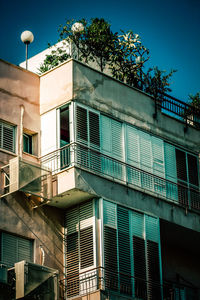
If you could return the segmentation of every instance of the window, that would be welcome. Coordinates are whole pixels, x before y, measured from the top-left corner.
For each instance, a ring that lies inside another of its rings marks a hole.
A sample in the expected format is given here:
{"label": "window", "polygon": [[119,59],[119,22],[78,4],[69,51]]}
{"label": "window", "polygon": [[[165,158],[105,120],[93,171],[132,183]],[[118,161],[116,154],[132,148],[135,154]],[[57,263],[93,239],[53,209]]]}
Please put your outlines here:
{"label": "window", "polygon": [[8,124],[1,121],[0,122],[0,148],[14,153],[15,151],[15,126],[11,125]]}
{"label": "window", "polygon": [[24,133],[23,136],[23,151],[30,154],[33,154],[33,149],[32,145],[33,147],[32,143],[33,143],[32,139],[32,135],[31,135]]}
{"label": "window", "polygon": [[[83,291],[84,293],[85,285],[87,282],[87,278],[78,274],[85,271],[87,275],[86,277],[90,275],[90,269],[92,269],[96,266],[95,259],[95,226],[94,205],[92,200],[70,209],[66,213],[66,262],[67,284],[67,293],[68,297],[71,297],[77,295]],[[93,277],[94,275],[94,271],[92,271]]]}
{"label": "window", "polygon": [[161,258],[159,249],[160,245],[159,228],[159,219],[148,215],[129,210],[113,203],[107,201],[103,201],[104,238],[104,257],[105,279],[105,286],[110,289],[120,291],[120,293],[130,295],[140,299],[146,299],[148,294],[151,299],[161,299]]}
{"label": "window", "polygon": [[1,263],[3,263],[9,266],[13,266],[14,264],[15,263],[24,260],[31,262],[33,261],[33,244],[32,240],[27,239],[10,234],[2,232],[0,234],[0,259]]}
{"label": "window", "polygon": [[177,177],[179,185],[178,188],[178,195],[179,203],[185,206],[188,206],[199,209],[199,204],[200,202],[198,190],[199,188],[198,164],[198,162],[197,157],[193,155],[183,151],[179,149],[176,149],[176,159]]}

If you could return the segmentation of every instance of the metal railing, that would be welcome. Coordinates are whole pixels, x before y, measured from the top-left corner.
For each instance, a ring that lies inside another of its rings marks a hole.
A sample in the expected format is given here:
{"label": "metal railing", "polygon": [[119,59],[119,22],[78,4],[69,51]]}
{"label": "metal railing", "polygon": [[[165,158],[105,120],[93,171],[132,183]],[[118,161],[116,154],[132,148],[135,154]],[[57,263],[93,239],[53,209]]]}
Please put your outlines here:
{"label": "metal railing", "polygon": [[146,192],[158,197],[166,199],[171,202],[187,208],[198,210],[200,210],[200,196],[199,187],[193,186],[186,183],[179,183],[167,180],[161,176],[156,175],[151,173],[149,169],[145,166],[141,169],[129,164],[125,163],[101,153],[101,152],[94,150],[78,143],[73,143],[48,154],[40,159],[42,165],[51,169],[53,174],[55,174],[71,166],[76,166],[104,177],[120,182],[125,183],[129,186]]}
{"label": "metal railing", "polygon": [[[154,299],[159,300],[167,300],[198,299],[199,294],[199,290],[196,288],[188,286],[178,283],[167,282],[161,283],[160,281],[150,280],[148,281],[144,279],[135,277],[124,273],[111,271],[102,267],[98,267],[81,273],[69,275],[60,282],[64,287],[66,296],[66,300],[74,297],[83,296],[94,292],[100,290],[106,291],[109,294],[113,293],[116,294],[120,294],[122,298],[126,298],[126,295],[130,300],[130,297],[134,299],[146,300],[150,300]],[[189,298],[192,294],[193,298]]]}
{"label": "metal railing", "polygon": [[159,94],[158,99],[154,99],[155,101],[155,105],[159,107],[163,111],[171,114],[175,117],[184,122],[185,122],[187,126],[189,124],[199,129],[200,129],[200,109],[182,101],[174,97],[164,93],[165,94]]}

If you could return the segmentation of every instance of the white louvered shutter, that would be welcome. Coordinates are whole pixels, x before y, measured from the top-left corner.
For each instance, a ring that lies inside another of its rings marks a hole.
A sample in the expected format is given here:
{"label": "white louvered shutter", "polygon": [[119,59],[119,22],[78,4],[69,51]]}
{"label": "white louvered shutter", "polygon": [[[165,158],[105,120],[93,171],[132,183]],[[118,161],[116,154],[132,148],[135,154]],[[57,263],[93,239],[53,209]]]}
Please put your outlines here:
{"label": "white louvered shutter", "polygon": [[148,173],[142,172],[141,175],[141,186],[146,189],[151,190],[153,189],[153,178],[151,175],[152,171],[152,155],[151,138],[149,134],[143,132],[138,130],[140,142],[140,163],[141,169],[147,172]]}
{"label": "white louvered shutter", "polygon": [[[109,118],[105,116],[101,116],[101,147],[103,154],[107,155],[109,157],[103,157],[102,160],[102,171],[106,174],[119,179],[123,179],[124,177],[124,172],[122,164],[118,161],[123,161],[123,136],[122,123],[113,119]],[[115,158],[117,161],[114,160]]]}
{"label": "white louvered shutter", "polygon": [[127,167],[127,174],[128,182],[138,186],[141,186],[141,178],[139,170],[136,169],[139,168],[140,168],[140,162],[139,143],[139,139],[138,130],[131,126],[127,125],[126,128],[126,154],[127,162],[130,166],[131,165],[136,168]]}
{"label": "white louvered shutter", "polygon": [[159,177],[154,178],[154,188],[155,192],[164,196],[166,195],[166,183],[164,179],[161,178],[165,178],[165,170],[164,151],[164,141],[156,137],[152,136],[151,138],[152,145],[152,149],[153,169],[153,173]]}

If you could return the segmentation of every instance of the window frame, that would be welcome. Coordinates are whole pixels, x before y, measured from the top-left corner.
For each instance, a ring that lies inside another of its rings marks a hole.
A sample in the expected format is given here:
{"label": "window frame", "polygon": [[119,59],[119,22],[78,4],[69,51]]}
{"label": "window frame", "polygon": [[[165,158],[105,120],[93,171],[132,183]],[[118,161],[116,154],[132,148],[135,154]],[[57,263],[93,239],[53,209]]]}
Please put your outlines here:
{"label": "window frame", "polygon": [[[2,120],[0,120],[0,149],[6,151],[13,153],[16,153],[16,125],[11,124],[6,122]],[[12,150],[8,149],[5,148],[4,143],[6,144],[5,138],[4,135],[4,128],[8,128],[6,129],[12,130]]]}

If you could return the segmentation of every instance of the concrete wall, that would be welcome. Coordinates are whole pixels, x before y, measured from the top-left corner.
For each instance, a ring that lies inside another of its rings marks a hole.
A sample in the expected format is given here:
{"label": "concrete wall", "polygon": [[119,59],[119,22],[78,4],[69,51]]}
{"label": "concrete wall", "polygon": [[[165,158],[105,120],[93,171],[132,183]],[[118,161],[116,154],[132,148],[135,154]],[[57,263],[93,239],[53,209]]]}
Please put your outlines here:
{"label": "concrete wall", "polygon": [[190,126],[185,133],[183,123],[158,111],[157,119],[152,118],[155,111],[154,102],[151,97],[136,89],[128,87],[128,86],[120,82],[77,61],[73,61],[73,79],[74,85],[73,98],[79,102],[83,103],[103,112],[130,123],[156,135],[160,136],[165,139],[179,145],[190,149],[193,151],[199,152],[200,146],[200,132]]}
{"label": "concrete wall", "polygon": [[195,230],[200,233],[200,215],[194,212],[181,207],[176,204],[152,195],[144,190],[139,191],[132,187],[125,184],[118,183],[117,180],[109,180],[104,178],[76,168],[75,171],[75,185],[76,189],[89,193],[94,196],[95,195],[122,205],[126,207],[138,210],[149,214],[149,213],[162,219],[187,228]]}
{"label": "concrete wall", "polygon": [[40,76],[40,113],[42,114],[67,102],[72,99],[73,90],[72,77],[72,60],[69,60],[69,61],[54,69]]}
{"label": "concrete wall", "polygon": [[[39,104],[39,76],[23,69],[1,60],[0,61],[0,119],[1,119],[11,124],[16,126],[16,154],[19,154],[19,147],[20,139],[19,135],[20,131],[20,123],[21,107],[23,104],[24,108],[23,126],[26,131],[32,134],[37,134],[37,155],[40,155],[40,127]],[[6,163],[10,157],[10,154],[6,153],[6,151],[1,151],[1,162]],[[23,154],[26,158],[35,161],[35,157]]]}
{"label": "concrete wall", "polygon": [[9,233],[18,235],[27,238],[32,239],[34,243],[34,263],[41,264],[41,252],[40,247],[41,245],[45,253],[44,265],[59,270],[62,277],[63,269],[63,227],[64,217],[63,212],[56,208],[52,208],[47,206],[43,206],[33,209],[34,206],[39,203],[31,197],[27,197],[21,192],[17,192],[9,196],[0,199],[0,231],[5,231]]}

